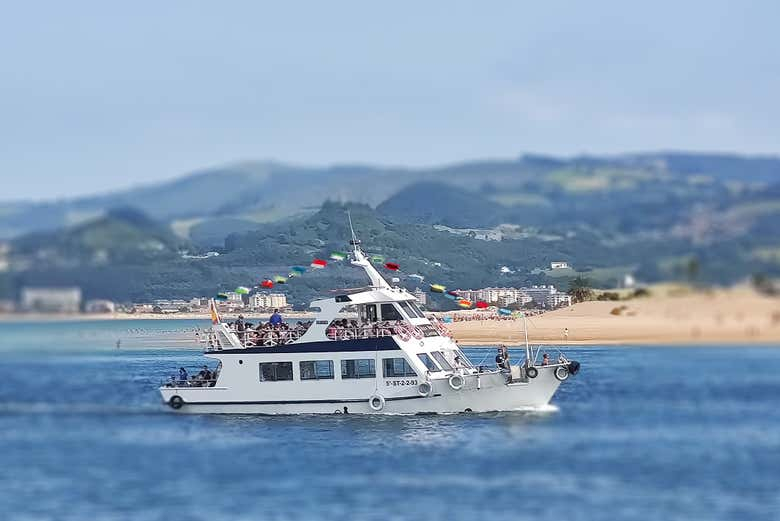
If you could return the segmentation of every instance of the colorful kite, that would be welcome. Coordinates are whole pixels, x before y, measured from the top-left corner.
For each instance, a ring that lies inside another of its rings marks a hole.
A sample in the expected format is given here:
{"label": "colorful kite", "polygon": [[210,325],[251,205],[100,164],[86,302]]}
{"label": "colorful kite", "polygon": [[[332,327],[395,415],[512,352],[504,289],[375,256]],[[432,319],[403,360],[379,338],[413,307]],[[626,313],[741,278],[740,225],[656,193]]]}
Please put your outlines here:
{"label": "colorful kite", "polygon": [[277,284],[284,284],[287,282],[287,278],[277,275],[274,278],[274,282]]}
{"label": "colorful kite", "polygon": [[469,308],[472,306],[472,302],[466,299],[462,299],[458,301],[458,305],[462,308]]}
{"label": "colorful kite", "polygon": [[389,262],[388,262],[384,264],[385,268],[392,271],[397,271],[401,268],[400,267],[397,263]]}
{"label": "colorful kite", "polygon": [[480,309],[485,309],[489,307],[489,305],[487,302],[481,301],[477,301],[475,306]]}
{"label": "colorful kite", "polygon": [[385,257],[381,255],[372,255],[371,257],[371,261],[378,264],[381,264],[385,262]]}
{"label": "colorful kite", "polygon": [[340,261],[345,260],[347,256],[345,253],[337,251],[333,251],[330,255],[331,260]]}
{"label": "colorful kite", "polygon": [[249,288],[243,286],[239,286],[235,289],[235,293],[242,295],[245,295],[249,293],[250,292]]}
{"label": "colorful kite", "polygon": [[273,288],[274,284],[274,282],[268,279],[266,279],[261,282],[261,286],[268,289]]}
{"label": "colorful kite", "polygon": [[293,272],[300,275],[306,272],[306,268],[302,266],[294,266],[291,268],[292,272]]}
{"label": "colorful kite", "polygon": [[441,293],[445,293],[446,287],[442,285],[438,284],[431,284],[429,288],[431,292]]}
{"label": "colorful kite", "polygon": [[220,301],[227,301],[228,299],[228,295],[225,293],[218,293],[215,298],[215,300]]}
{"label": "colorful kite", "polygon": [[512,311],[508,309],[504,308],[500,308],[497,312],[501,315],[511,315],[512,313]]}

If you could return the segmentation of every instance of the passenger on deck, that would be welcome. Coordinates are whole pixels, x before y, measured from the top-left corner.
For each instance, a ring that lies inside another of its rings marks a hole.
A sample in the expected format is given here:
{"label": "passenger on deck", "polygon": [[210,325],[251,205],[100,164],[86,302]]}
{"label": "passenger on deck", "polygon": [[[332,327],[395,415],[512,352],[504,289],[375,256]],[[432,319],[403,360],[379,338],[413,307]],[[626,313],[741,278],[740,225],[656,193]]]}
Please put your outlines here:
{"label": "passenger on deck", "polygon": [[212,380],[212,374],[207,365],[204,365],[202,370],[199,373],[199,378],[204,381],[208,381]]}
{"label": "passenger on deck", "polygon": [[188,374],[185,368],[181,367],[180,366],[178,378],[179,376],[179,382],[184,382],[185,384],[188,380]]}
{"label": "passenger on deck", "polygon": [[281,315],[280,314],[278,309],[275,309],[269,320],[269,323],[274,326],[278,326],[282,324],[283,323],[283,319]]}
{"label": "passenger on deck", "polygon": [[542,365],[545,366],[549,365],[550,362],[549,355],[546,353],[543,354]]}

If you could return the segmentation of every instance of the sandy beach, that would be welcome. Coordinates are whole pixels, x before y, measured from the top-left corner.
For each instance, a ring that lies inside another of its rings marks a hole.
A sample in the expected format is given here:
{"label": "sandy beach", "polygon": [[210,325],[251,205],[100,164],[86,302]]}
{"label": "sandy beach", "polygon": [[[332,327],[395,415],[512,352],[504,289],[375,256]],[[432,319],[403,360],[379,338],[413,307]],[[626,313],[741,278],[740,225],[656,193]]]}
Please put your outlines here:
{"label": "sandy beach", "polygon": [[[561,343],[578,344],[780,344],[780,299],[762,296],[747,287],[699,292],[685,292],[681,294],[666,290],[653,290],[654,296],[614,302],[593,301],[576,304],[570,307],[528,318],[528,334],[530,343],[555,344]],[[500,342],[515,345],[521,344],[524,338],[522,320],[504,321],[478,321],[456,322],[448,325],[457,340],[464,344],[491,344]],[[564,333],[568,327],[568,341]]]}
{"label": "sandy beach", "polygon": [[[676,286],[659,286],[651,288],[651,296],[618,301],[591,301],[529,317],[527,321],[529,342],[543,344],[669,344],[753,344],[780,345],[780,299],[761,295],[747,287],[696,291]],[[521,345],[524,340],[523,323],[522,319],[508,320],[486,320],[457,321],[447,325],[457,340],[466,345],[492,345],[498,343]],[[99,320],[202,320],[207,326],[209,317],[204,313],[150,314],[110,313],[106,314],[54,315],[26,314],[0,314],[0,322],[82,321]],[[303,312],[284,313],[286,319],[311,319],[313,315]],[[248,319],[255,321],[268,319],[268,314],[245,313]],[[475,315],[475,311],[455,311],[449,315]],[[223,320],[234,320],[237,314],[223,315]]]}

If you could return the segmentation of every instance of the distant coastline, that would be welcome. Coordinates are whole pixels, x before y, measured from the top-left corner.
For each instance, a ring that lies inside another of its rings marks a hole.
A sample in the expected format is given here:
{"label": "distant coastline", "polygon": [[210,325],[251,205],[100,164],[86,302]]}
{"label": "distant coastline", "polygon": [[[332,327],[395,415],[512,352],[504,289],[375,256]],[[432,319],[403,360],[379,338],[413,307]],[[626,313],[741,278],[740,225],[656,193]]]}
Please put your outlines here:
{"label": "distant coastline", "polygon": [[[555,345],[683,345],[687,344],[730,345],[748,344],[780,345],[780,298],[762,295],[747,287],[680,292],[655,286],[650,297],[616,301],[590,301],[528,317],[529,341],[534,344]],[[447,325],[456,340],[465,345],[494,345],[498,343],[521,345],[524,340],[522,320],[478,320],[453,321]],[[209,319],[207,313],[189,313],[168,314],[138,313],[131,314],[121,313],[63,315],[41,314],[0,314],[0,323],[14,323],[140,320],[196,320],[208,325]],[[313,315],[306,312],[284,312],[285,319],[312,319]],[[269,313],[244,313],[244,317],[252,321],[268,319]],[[224,320],[234,320],[238,313],[222,315]],[[456,311],[442,314],[457,316],[472,313]]]}

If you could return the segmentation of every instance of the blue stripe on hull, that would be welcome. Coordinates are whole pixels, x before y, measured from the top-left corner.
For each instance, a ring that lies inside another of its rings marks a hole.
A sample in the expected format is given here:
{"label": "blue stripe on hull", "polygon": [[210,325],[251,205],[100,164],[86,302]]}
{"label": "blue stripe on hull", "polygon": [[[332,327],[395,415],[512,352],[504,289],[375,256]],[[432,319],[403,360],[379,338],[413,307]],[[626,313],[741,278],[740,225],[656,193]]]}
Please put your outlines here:
{"label": "blue stripe on hull", "polygon": [[[330,403],[334,404],[345,403],[360,403],[368,401],[361,398],[359,399],[352,399],[330,400],[326,399],[316,400],[289,400],[267,401],[217,401],[195,402],[185,401],[184,405],[276,405],[299,404],[315,404]],[[394,401],[426,398],[426,396],[413,395],[415,396],[395,397],[385,398],[385,401]],[[442,395],[440,394],[433,394],[434,398]]]}

